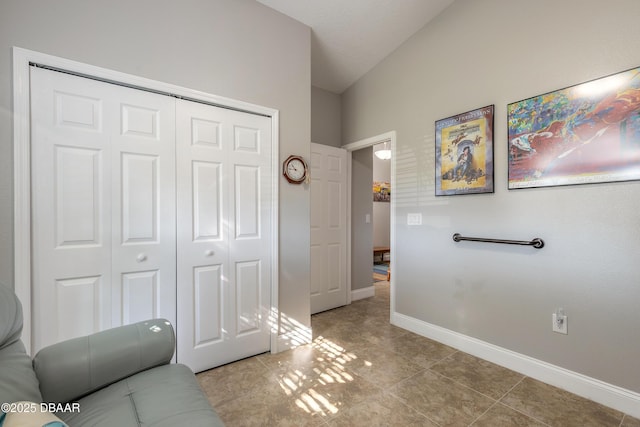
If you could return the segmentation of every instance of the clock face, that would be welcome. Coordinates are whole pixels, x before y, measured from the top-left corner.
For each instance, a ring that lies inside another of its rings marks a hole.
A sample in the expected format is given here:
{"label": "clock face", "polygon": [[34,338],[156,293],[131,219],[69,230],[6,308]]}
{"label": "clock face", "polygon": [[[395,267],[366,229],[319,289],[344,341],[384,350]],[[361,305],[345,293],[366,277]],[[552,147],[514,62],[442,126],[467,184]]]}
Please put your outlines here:
{"label": "clock face", "polygon": [[290,178],[294,180],[299,180],[303,179],[304,175],[304,165],[301,161],[297,159],[293,159],[288,163],[287,167],[287,171]]}
{"label": "clock face", "polygon": [[306,165],[302,159],[296,156],[291,156],[285,163],[284,170],[284,174],[288,181],[292,183],[302,183],[306,178],[307,171],[306,169]]}

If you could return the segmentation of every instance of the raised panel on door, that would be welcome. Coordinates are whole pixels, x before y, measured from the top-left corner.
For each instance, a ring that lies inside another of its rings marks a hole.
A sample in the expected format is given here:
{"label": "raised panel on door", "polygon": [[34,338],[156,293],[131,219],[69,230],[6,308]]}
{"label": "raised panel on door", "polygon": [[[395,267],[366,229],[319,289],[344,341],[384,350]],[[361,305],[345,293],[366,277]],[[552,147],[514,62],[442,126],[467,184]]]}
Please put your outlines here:
{"label": "raised panel on door", "polygon": [[102,174],[101,167],[103,163],[100,150],[56,145],[53,148],[53,170],[54,205],[53,218],[56,247],[75,247],[101,245],[102,235],[101,229],[101,212],[102,206],[100,196],[102,180]]}
{"label": "raised panel on door", "polygon": [[235,165],[234,170],[235,173],[234,180],[233,196],[235,201],[234,212],[234,239],[260,239],[260,227],[261,223],[260,210],[261,206],[260,199],[260,167],[241,165]]}
{"label": "raised panel on door", "polygon": [[31,72],[32,239],[33,337],[32,352],[64,339],[97,331],[150,316],[162,316],[175,323],[175,244],[174,99],[80,77],[32,67]]}
{"label": "raised panel on door", "polygon": [[270,222],[272,180],[270,162],[270,119],[263,117],[256,121],[255,116],[192,102],[179,100],[177,104],[177,168],[178,326],[177,360],[191,367],[195,371],[200,371],[268,350],[270,343],[270,330],[267,322],[269,306],[270,274],[270,252],[264,249],[271,245]]}
{"label": "raised panel on door", "polygon": [[127,153],[122,153],[120,162],[121,180],[121,204],[122,232],[121,241],[123,245],[142,243],[158,243],[158,233],[160,226],[158,220],[158,192],[159,188],[158,177],[158,156]]}
{"label": "raised panel on door", "polygon": [[321,244],[312,244],[310,248],[310,258],[314,261],[310,263],[310,294],[312,298],[319,295],[323,292],[327,279],[328,271],[327,254]]}
{"label": "raised panel on door", "polygon": [[122,317],[123,323],[128,324],[159,317],[159,312],[158,308],[160,302],[158,298],[159,294],[160,272],[156,270],[138,272],[124,273],[121,280],[123,285],[122,294]]}
{"label": "raised panel on door", "polygon": [[223,165],[219,162],[212,162],[194,161],[191,163],[192,179],[192,201],[191,206],[193,225],[193,241],[201,241],[222,240],[222,232],[223,228],[222,217],[222,205],[221,201],[222,193],[222,171]]}
{"label": "raised panel on door", "polygon": [[185,337],[187,341],[193,339],[193,344],[194,348],[202,347],[212,344],[218,343],[223,339],[222,322],[222,316],[224,311],[223,298],[223,270],[222,265],[209,265],[207,266],[197,267],[193,268],[193,278],[192,276],[194,310],[191,314],[195,320],[193,332],[193,336]]}
{"label": "raised panel on door", "polygon": [[262,288],[261,283],[261,262],[258,260],[240,262],[236,264],[236,318],[235,322],[236,326],[236,336],[245,335],[260,331],[261,325],[261,312],[260,305]]}
{"label": "raised panel on door", "polygon": [[347,282],[346,215],[346,190],[347,181],[346,160],[347,156],[346,150],[318,144],[312,144],[310,165],[312,178],[311,183],[311,269],[312,273],[310,297],[311,301],[311,312],[316,313],[341,306],[347,304]]}
{"label": "raised panel on door", "polygon": [[55,287],[55,299],[48,302],[54,306],[57,312],[55,328],[55,341],[61,341],[93,333],[100,328],[100,288],[102,284],[100,276],[71,278],[56,280]]}

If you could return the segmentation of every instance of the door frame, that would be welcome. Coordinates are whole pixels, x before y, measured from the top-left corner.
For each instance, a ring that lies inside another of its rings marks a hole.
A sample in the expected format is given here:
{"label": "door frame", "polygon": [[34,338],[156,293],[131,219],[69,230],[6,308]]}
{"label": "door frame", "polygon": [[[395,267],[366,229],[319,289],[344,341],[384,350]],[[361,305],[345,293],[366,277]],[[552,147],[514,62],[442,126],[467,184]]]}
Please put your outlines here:
{"label": "door frame", "polygon": [[[278,255],[279,251],[278,238],[279,234],[278,219],[279,181],[274,172],[279,170],[279,110],[232,99],[116,71],[13,46],[12,50],[13,102],[14,198],[14,285],[15,293],[23,304],[23,324],[22,339],[29,355],[31,351],[32,329],[31,296],[31,165],[30,157],[31,147],[30,122],[30,65],[36,64],[71,73],[82,77],[86,77],[170,96],[188,99],[234,110],[265,116],[271,119],[272,144],[271,163],[274,174],[271,205],[272,215],[271,226],[273,231],[271,246],[271,295],[269,322],[279,318],[278,293],[279,284]],[[271,326],[270,331],[271,337],[270,344],[272,353],[278,349],[278,327]]]}
{"label": "door frame", "polygon": [[[392,155],[390,160],[391,164],[391,181],[390,183],[392,191],[396,184],[396,131],[390,131],[385,133],[353,142],[340,147],[348,151],[348,181],[347,185],[348,197],[347,213],[348,217],[347,227],[348,225],[347,237],[349,282],[348,303],[351,303],[353,292],[351,289],[351,264],[352,254],[351,229],[352,207],[351,203],[352,195],[352,152],[386,142],[390,142],[390,147]],[[395,230],[394,226],[395,222],[395,209],[396,205],[394,197],[391,197],[390,216],[390,261],[391,265],[396,265],[395,260],[395,249],[396,245]],[[395,275],[392,274],[390,280],[390,313],[395,313]],[[372,295],[359,295],[362,299]]]}

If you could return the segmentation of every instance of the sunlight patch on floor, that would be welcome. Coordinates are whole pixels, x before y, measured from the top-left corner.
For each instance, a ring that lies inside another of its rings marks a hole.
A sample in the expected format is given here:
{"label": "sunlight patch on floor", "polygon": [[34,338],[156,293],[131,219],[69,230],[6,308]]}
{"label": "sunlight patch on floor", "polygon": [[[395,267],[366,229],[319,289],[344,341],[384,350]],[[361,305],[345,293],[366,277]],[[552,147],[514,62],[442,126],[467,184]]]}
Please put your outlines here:
{"label": "sunlight patch on floor", "polygon": [[[332,341],[327,339],[319,335],[312,343],[309,348],[321,353],[315,356],[315,362],[310,372],[306,374],[303,370],[292,367],[283,374],[279,376],[278,381],[281,388],[287,396],[295,397],[295,405],[307,414],[321,416],[331,416],[337,414],[343,404],[339,398],[323,388],[338,384],[346,384],[355,380],[354,376],[345,369],[348,364],[358,360],[358,356]],[[369,367],[371,362],[365,362]],[[305,351],[300,348],[296,351]]]}

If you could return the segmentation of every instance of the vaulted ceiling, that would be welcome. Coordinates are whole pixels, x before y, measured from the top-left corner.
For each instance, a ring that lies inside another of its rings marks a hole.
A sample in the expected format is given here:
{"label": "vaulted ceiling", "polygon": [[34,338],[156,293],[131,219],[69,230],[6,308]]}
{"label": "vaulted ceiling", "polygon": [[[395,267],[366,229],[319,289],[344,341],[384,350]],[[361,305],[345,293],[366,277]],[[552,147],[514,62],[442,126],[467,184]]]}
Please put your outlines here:
{"label": "vaulted ceiling", "polygon": [[449,6],[455,0],[256,0],[261,3],[312,27],[311,56],[311,77],[312,85],[335,93],[340,94],[392,52],[406,40]]}

